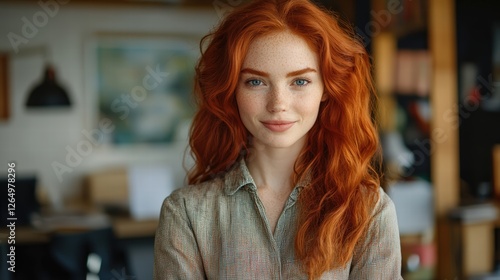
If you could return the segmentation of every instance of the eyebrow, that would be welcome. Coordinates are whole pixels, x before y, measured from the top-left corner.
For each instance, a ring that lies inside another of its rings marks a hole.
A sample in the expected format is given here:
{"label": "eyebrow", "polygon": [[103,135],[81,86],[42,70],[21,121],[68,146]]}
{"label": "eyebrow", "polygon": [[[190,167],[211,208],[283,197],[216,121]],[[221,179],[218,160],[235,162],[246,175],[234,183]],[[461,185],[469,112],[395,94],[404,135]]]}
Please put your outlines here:
{"label": "eyebrow", "polygon": [[[317,72],[315,69],[307,67],[307,68],[302,69],[294,71],[291,72],[286,75],[287,78],[290,77],[298,76],[299,75],[310,72]],[[246,73],[253,74],[265,77],[269,77],[269,74],[265,72],[256,70],[251,68],[245,68],[240,71],[241,74]]]}

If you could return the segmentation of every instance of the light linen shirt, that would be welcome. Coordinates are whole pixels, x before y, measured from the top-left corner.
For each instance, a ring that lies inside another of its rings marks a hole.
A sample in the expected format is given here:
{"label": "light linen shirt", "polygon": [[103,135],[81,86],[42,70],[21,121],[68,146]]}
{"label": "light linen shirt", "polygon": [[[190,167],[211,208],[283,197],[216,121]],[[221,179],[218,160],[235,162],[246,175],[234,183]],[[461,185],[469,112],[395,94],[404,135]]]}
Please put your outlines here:
{"label": "light linen shirt", "polygon": [[[278,220],[274,234],[271,231],[263,204],[258,196],[256,185],[249,172],[243,159],[223,176],[200,184],[180,188],[167,197],[163,203],[155,239],[154,280],[185,279],[308,279],[295,255],[294,242],[297,226],[297,200],[300,190],[305,186],[305,182],[299,183],[291,193]],[[401,261],[400,242],[394,205],[388,196],[380,188],[380,198],[373,210],[373,219],[365,236],[359,240],[351,259],[345,267],[325,272],[320,279],[385,279],[390,280],[401,279]]]}

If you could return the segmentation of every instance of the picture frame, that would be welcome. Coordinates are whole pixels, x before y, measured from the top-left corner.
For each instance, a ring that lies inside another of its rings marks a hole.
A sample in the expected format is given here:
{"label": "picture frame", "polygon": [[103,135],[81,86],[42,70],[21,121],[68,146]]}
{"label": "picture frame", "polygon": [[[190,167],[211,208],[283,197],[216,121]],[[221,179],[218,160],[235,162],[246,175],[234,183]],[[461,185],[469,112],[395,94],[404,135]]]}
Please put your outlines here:
{"label": "picture frame", "polygon": [[199,57],[199,43],[201,36],[191,36],[183,34],[96,34],[87,44],[85,59],[86,63],[87,89],[88,104],[89,110],[88,126],[89,131],[103,130],[103,122],[107,132],[99,134],[104,136],[104,142],[114,146],[147,145],[167,145],[176,141],[178,131],[185,122],[191,118],[194,113],[194,105],[192,101],[192,94],[194,87],[195,64]]}

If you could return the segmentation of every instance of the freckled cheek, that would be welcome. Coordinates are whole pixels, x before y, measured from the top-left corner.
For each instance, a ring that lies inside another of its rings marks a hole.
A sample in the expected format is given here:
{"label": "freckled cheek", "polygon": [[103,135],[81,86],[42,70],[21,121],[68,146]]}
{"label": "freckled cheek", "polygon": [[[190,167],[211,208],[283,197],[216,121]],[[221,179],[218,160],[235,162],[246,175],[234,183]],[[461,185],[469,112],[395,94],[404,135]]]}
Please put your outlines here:
{"label": "freckled cheek", "polygon": [[258,115],[263,109],[261,102],[258,99],[247,96],[241,96],[237,98],[238,107],[240,114],[241,117],[245,119],[252,119]]}
{"label": "freckled cheek", "polygon": [[299,112],[305,117],[315,117],[319,110],[320,102],[320,98],[316,99],[302,99],[298,100],[296,104],[296,108],[297,112]]}
{"label": "freckled cheek", "polygon": [[316,110],[306,110],[308,111],[303,111],[300,113],[301,117],[303,123],[307,123],[312,124],[316,121],[318,115]]}

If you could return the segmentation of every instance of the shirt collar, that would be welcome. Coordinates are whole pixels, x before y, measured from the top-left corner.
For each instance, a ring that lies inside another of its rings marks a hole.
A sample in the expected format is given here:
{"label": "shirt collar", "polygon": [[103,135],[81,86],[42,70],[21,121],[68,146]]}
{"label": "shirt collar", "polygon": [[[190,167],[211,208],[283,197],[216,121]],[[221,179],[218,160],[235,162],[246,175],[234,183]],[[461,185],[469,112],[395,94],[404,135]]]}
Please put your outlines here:
{"label": "shirt collar", "polygon": [[[255,192],[257,191],[256,185],[248,169],[245,161],[243,157],[226,173],[224,177],[224,181],[225,185],[224,187],[226,195],[232,195],[242,188],[246,187]],[[309,173],[299,181],[295,187],[297,190],[297,192],[294,191],[295,196],[305,187],[309,185],[311,181],[311,174]]]}
{"label": "shirt collar", "polygon": [[228,195],[232,195],[242,188],[242,187],[247,186],[256,192],[256,185],[246,165],[244,158],[242,157],[235,165],[231,170],[226,173],[224,177],[225,189],[225,193]]}

